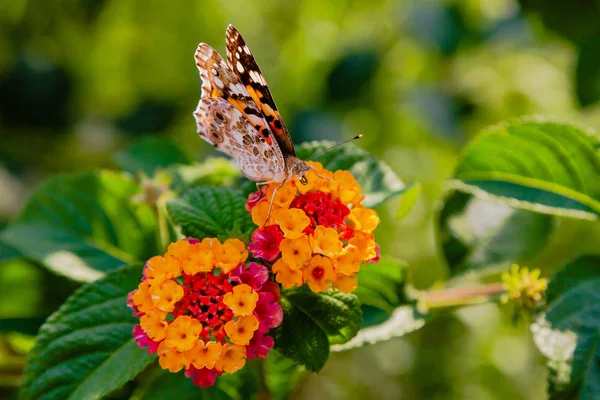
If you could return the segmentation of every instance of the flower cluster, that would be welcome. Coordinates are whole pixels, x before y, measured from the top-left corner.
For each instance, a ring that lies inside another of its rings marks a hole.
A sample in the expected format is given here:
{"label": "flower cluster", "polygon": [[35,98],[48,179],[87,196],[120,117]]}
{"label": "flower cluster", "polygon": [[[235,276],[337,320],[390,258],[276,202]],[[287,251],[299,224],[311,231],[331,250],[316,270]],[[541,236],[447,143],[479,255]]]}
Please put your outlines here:
{"label": "flower cluster", "polygon": [[506,292],[501,299],[503,303],[511,302],[522,308],[533,310],[543,302],[543,295],[547,288],[547,279],[540,278],[541,272],[538,268],[530,271],[527,267],[521,267],[517,264],[513,264],[509,272],[502,272],[502,279]]}
{"label": "flower cluster", "polygon": [[304,184],[297,179],[288,181],[283,184],[273,183],[250,195],[246,207],[258,229],[253,233],[251,242],[248,248],[254,256],[272,264],[272,270],[276,275],[276,280],[286,289],[307,283],[313,292],[325,291],[332,286],[346,293],[354,291],[357,285],[356,275],[359,271],[361,262],[378,261],[380,248],[375,244],[373,232],[380,221],[376,212],[361,205],[363,191],[350,172],[341,170],[334,173],[324,169],[320,163],[311,162],[312,169],[305,175],[308,182]]}
{"label": "flower cluster", "polygon": [[278,326],[282,322],[283,312],[279,305],[280,295],[278,284],[268,281],[269,272],[267,268],[257,263],[245,264],[249,254],[243,242],[236,239],[229,239],[222,243],[215,239],[188,239],[171,243],[165,256],[156,256],[147,261],[141,282],[136,290],[130,293],[128,303],[140,320],[133,330],[134,339],[140,347],[147,347],[148,353],[158,353],[160,366],[172,372],[184,371],[200,387],[213,386],[217,376],[225,372],[232,374],[244,366],[247,359],[265,358],[274,344],[273,338],[265,334],[271,329]]}

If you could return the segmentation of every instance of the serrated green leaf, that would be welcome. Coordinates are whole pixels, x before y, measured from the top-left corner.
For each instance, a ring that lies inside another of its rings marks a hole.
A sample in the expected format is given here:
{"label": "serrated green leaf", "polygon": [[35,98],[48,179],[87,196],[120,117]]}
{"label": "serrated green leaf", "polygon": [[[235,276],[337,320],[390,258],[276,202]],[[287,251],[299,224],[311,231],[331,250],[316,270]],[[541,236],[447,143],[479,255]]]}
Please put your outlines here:
{"label": "serrated green leaf", "polygon": [[54,399],[84,399],[89,400],[102,398],[132,379],[157,357],[138,348],[132,338],[132,330],[137,320],[126,304],[128,293],[136,287],[140,280],[142,270],[142,266],[129,266],[111,272],[101,279],[80,288],[50,317],[40,330],[26,368],[22,394],[23,399],[49,400]]}
{"label": "serrated green leaf", "polygon": [[382,257],[378,263],[370,263],[362,267],[357,276],[358,282],[358,286],[354,292],[363,306],[371,306],[386,311],[391,312],[398,306],[406,301],[404,294],[406,263],[402,261],[397,260],[387,257]]}
{"label": "serrated green leaf", "polygon": [[360,184],[365,195],[364,204],[368,207],[375,207],[390,198],[403,192],[407,188],[386,163],[377,159],[364,150],[354,145],[349,144],[333,149],[314,158],[314,154],[335,144],[327,141],[304,143],[297,148],[298,157],[304,160],[317,161],[322,163],[325,168],[332,171],[341,170],[349,170]]}
{"label": "serrated green leaf", "polygon": [[416,204],[418,199],[421,192],[421,184],[418,182],[408,186],[401,196],[401,200],[395,215],[395,220],[401,220],[407,216]]}
{"label": "serrated green leaf", "polygon": [[171,140],[167,139],[152,137],[148,137],[136,141],[127,149],[117,152],[115,156],[117,163],[122,169],[135,175],[140,172],[144,173],[148,176],[152,176],[157,168],[165,168],[177,164],[188,164],[192,161],[181,147]]}
{"label": "serrated green leaf", "polygon": [[245,209],[245,199],[239,192],[232,189],[220,187],[194,187],[184,193],[180,199],[171,200],[167,204],[167,209],[175,224],[179,225],[184,235],[200,239],[211,237],[216,237],[223,241],[229,238],[239,238],[247,241],[255,227],[249,215]]}
{"label": "serrated green leaf", "polygon": [[150,207],[133,205],[129,199],[141,189],[130,177],[113,172],[104,171],[96,173],[90,172],[54,177],[37,188],[30,197],[21,213],[13,224],[0,233],[0,241],[18,250],[24,256],[39,262],[57,272],[76,280],[89,281],[96,279],[106,272],[133,262],[144,260],[157,253],[156,236],[156,222]]}
{"label": "serrated green leaf", "polygon": [[503,201],[514,207],[531,210],[542,213],[588,219],[598,219],[600,212],[600,138],[590,131],[568,124],[541,120],[524,119],[519,121],[492,128],[476,138],[464,151],[457,165],[454,176],[456,180],[451,184],[456,188],[473,193],[478,196],[491,196],[495,199]]}
{"label": "serrated green leaf", "polygon": [[514,262],[526,263],[546,245],[554,228],[553,217],[549,215],[514,209],[502,203],[481,200],[463,192],[452,192],[445,199],[444,206],[438,216],[438,227],[442,250],[452,274],[458,274],[467,272],[488,273]]}
{"label": "serrated green leaf", "polygon": [[305,366],[308,370],[316,372],[320,370],[328,359],[330,344],[344,343],[354,337],[360,328],[362,321],[360,303],[355,295],[342,293],[336,290],[330,290],[326,292],[314,293],[305,287],[283,292],[281,302],[284,313],[283,323],[274,331],[275,345],[276,349],[283,355]]}
{"label": "serrated green leaf", "polygon": [[586,400],[600,398],[600,256],[584,256],[568,264],[564,268],[554,275],[547,290],[548,302],[543,314],[539,316],[531,328],[538,348],[548,358],[549,376],[549,391],[551,400],[564,398]]}

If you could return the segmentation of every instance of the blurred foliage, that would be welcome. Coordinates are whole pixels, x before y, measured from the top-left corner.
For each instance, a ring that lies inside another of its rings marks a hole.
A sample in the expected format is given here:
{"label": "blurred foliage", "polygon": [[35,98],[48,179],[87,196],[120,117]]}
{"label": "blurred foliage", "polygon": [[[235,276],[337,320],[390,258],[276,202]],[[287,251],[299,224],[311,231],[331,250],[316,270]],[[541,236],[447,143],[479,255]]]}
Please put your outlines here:
{"label": "blurred foliage", "polygon": [[[198,42],[206,42],[223,52],[225,26],[234,22],[252,48],[296,143],[318,139],[340,140],[364,133],[359,145],[383,160],[406,182],[421,181],[421,193],[411,214],[396,222],[397,200],[379,208],[383,223],[377,234],[383,253],[404,258],[411,267],[412,281],[421,289],[449,276],[465,257],[446,260],[437,243],[436,215],[431,211],[444,194],[443,181],[451,175],[459,147],[482,128],[512,117],[537,113],[565,117],[600,129],[600,13],[597,1],[488,0],[402,0],[269,1],[256,2],[207,0],[175,3],[104,0],[41,1],[17,0],[0,3],[0,224],[13,219],[36,183],[55,173],[126,164],[126,152],[115,158],[135,137],[166,138],[183,144],[187,154],[163,161],[180,185],[206,178],[185,176],[185,168],[171,165],[187,157],[202,161],[217,154],[197,138],[191,114],[198,100],[200,84],[192,57]],[[303,376],[294,398],[365,397],[416,399],[528,399],[544,397],[546,370],[541,356],[532,344],[525,326],[514,326],[494,307],[480,306],[441,319],[411,335],[332,356],[320,374]],[[0,248],[0,258],[12,259],[0,265],[0,333],[19,320],[23,333],[31,334],[37,321],[53,312],[78,285],[18,257],[18,250]],[[522,256],[547,274],[585,250],[597,252],[600,227],[554,216],[554,230],[534,244],[543,248],[536,257]],[[0,397],[12,397],[22,375],[27,336],[4,335],[0,339]],[[473,220],[479,234],[457,242],[462,246],[480,244],[490,234]],[[228,183],[237,177],[231,172]]]}

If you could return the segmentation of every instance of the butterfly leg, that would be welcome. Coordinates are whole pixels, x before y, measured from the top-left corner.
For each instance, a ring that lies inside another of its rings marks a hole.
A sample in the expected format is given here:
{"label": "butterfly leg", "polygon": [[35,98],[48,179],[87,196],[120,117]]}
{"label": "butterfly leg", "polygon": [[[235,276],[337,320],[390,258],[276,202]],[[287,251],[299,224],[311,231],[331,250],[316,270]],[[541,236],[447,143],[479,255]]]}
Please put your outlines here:
{"label": "butterfly leg", "polygon": [[266,219],[265,220],[265,224],[264,222],[263,227],[266,225],[269,220],[273,205],[275,195],[278,189],[279,189],[284,185],[286,181],[284,180],[275,188],[271,196],[269,207]]}

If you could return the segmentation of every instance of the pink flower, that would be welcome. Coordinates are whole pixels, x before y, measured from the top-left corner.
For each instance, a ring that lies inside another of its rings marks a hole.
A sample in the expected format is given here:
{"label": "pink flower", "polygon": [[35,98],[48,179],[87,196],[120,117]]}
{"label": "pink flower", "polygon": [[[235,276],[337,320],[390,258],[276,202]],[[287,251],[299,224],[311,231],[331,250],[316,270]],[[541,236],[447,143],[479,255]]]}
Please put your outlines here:
{"label": "pink flower", "polygon": [[264,190],[260,189],[255,192],[251,193],[248,197],[248,199],[245,206],[247,212],[251,212],[252,208],[265,196],[265,194]]}
{"label": "pink flower", "polygon": [[246,349],[246,354],[248,359],[251,360],[255,358],[266,358],[269,353],[271,348],[273,348],[274,344],[274,339],[270,336],[266,336],[262,334],[257,334],[251,339],[249,344]]}
{"label": "pink flower", "polygon": [[277,225],[271,225],[261,229],[255,230],[251,238],[251,242],[248,246],[248,250],[255,256],[253,257],[261,258],[267,261],[274,261],[280,253],[279,246],[284,237],[283,234]]}
{"label": "pink flower", "polygon": [[260,264],[252,262],[248,265],[247,269],[244,264],[240,264],[237,268],[230,272],[230,277],[232,281],[242,284],[246,284],[252,287],[252,290],[259,291],[268,279],[268,269]]}
{"label": "pink flower", "polygon": [[188,379],[191,377],[194,384],[199,387],[209,387],[213,386],[216,380],[217,375],[220,375],[216,369],[206,369],[208,368],[197,369],[191,365],[190,368],[185,371],[185,375]]}
{"label": "pink flower", "polygon": [[134,326],[132,333],[134,337],[134,340],[140,348],[148,347],[147,351],[149,355],[156,352],[160,343],[156,342],[149,338],[145,331],[141,327],[139,324]]}
{"label": "pink flower", "polygon": [[283,317],[283,311],[281,307],[278,303],[278,296],[271,292],[265,291],[259,293],[259,299],[254,310],[254,313],[260,322],[258,332],[265,333],[281,324]]}

